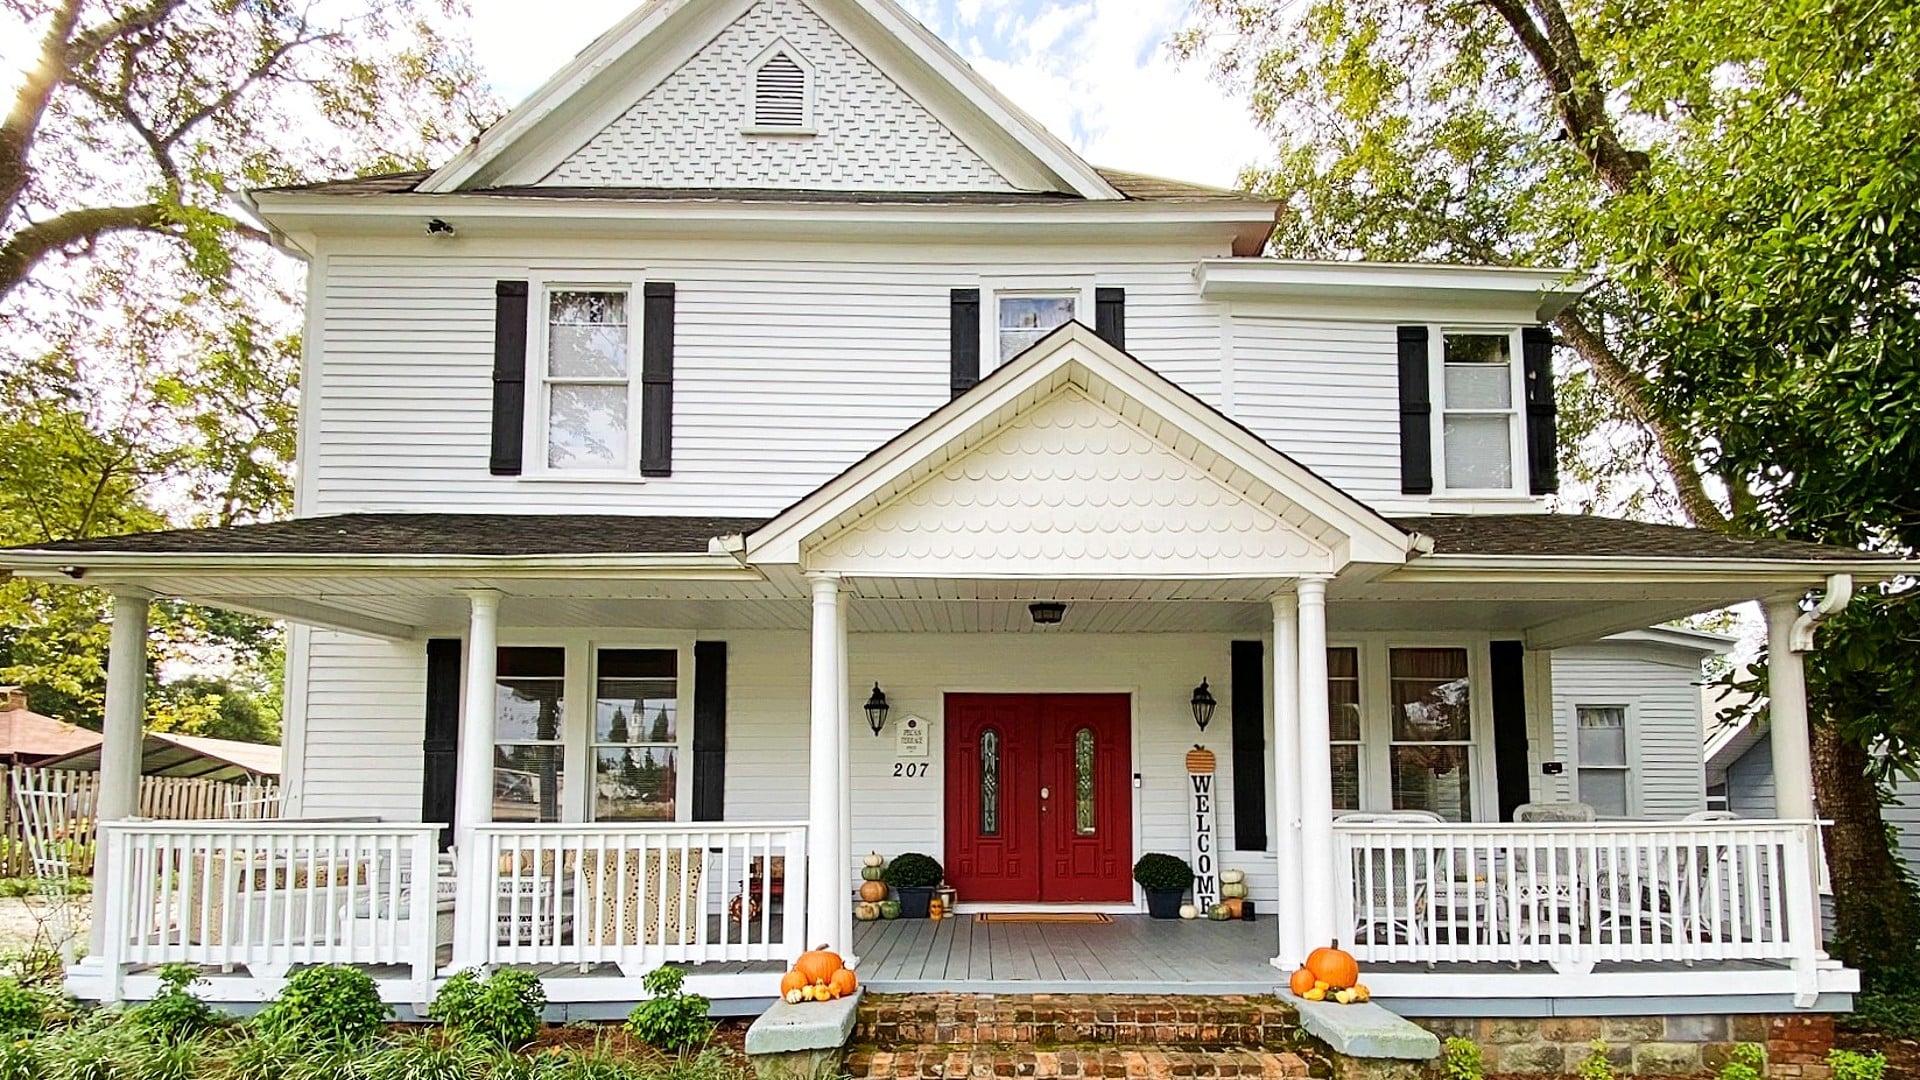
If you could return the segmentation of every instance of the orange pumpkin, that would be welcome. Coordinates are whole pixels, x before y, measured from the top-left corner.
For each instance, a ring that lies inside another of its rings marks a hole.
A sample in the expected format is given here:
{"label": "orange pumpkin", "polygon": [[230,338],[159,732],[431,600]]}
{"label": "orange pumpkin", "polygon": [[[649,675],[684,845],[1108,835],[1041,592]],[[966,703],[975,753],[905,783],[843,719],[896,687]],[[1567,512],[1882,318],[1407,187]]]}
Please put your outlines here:
{"label": "orange pumpkin", "polygon": [[844,965],[841,956],[827,949],[824,945],[816,949],[803,953],[795,963],[794,971],[801,975],[806,983],[817,985],[827,983],[837,971],[842,970]]}
{"label": "orange pumpkin", "polygon": [[1358,982],[1359,972],[1357,962],[1352,955],[1340,949],[1337,940],[1328,946],[1314,950],[1306,960],[1305,969],[1317,981],[1326,983],[1329,987],[1336,990],[1350,988]]}
{"label": "orange pumpkin", "polygon": [[1290,991],[1296,995],[1304,995],[1313,988],[1316,981],[1314,974],[1306,968],[1302,967],[1296,970],[1290,978],[1289,987]]}
{"label": "orange pumpkin", "polygon": [[810,983],[798,970],[786,972],[780,983],[781,996],[785,997],[791,992],[803,990]]}
{"label": "orange pumpkin", "polygon": [[889,889],[887,885],[879,881],[863,881],[859,891],[861,899],[868,902],[878,902],[887,898]]}
{"label": "orange pumpkin", "polygon": [[838,998],[851,995],[856,992],[858,984],[854,971],[843,967],[836,971],[830,980],[829,987],[834,997]]}

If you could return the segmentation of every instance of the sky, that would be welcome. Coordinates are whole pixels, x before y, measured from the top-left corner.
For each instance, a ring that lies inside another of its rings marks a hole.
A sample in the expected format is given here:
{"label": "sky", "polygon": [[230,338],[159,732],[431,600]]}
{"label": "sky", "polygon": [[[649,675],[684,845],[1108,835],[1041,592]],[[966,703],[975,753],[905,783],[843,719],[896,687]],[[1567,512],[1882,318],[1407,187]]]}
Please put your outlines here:
{"label": "sky", "polygon": [[[901,0],[906,6],[1005,94],[1094,164],[1203,183],[1229,185],[1244,167],[1266,160],[1269,142],[1254,125],[1244,102],[1213,82],[1200,63],[1178,65],[1166,50],[1168,41],[1190,16],[1191,0]],[[558,4],[507,0],[472,0],[474,19],[471,30],[478,58],[502,99],[516,104],[600,33],[638,6],[639,0],[559,0]],[[566,18],[555,18],[555,7],[565,8]]]}

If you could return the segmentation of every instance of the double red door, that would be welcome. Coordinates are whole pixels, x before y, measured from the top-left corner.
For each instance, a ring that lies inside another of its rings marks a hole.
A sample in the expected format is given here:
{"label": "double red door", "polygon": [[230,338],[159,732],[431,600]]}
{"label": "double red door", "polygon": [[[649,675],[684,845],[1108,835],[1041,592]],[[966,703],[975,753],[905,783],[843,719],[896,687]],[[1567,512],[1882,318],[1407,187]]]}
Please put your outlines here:
{"label": "double red door", "polygon": [[946,697],[946,876],[964,900],[1011,902],[1125,902],[1131,900],[1131,792],[1129,696],[1122,694],[953,694]]}

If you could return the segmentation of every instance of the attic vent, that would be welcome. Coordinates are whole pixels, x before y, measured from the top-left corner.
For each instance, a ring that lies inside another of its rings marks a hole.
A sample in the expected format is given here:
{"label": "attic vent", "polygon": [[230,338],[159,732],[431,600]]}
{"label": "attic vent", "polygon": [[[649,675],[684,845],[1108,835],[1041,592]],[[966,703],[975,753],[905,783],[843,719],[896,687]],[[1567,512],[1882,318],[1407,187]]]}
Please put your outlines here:
{"label": "attic vent", "polygon": [[808,74],[801,64],[785,51],[776,51],[756,69],[752,127],[766,129],[805,130],[808,126]]}

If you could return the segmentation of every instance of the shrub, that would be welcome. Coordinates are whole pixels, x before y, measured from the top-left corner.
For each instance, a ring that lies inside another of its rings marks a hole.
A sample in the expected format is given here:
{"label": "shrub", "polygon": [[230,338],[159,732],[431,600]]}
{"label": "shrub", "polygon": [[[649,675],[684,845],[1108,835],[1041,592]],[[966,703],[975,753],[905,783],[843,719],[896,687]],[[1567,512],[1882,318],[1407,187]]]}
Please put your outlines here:
{"label": "shrub", "polygon": [[352,968],[331,966],[310,968],[296,974],[278,996],[259,1013],[254,1022],[257,1030],[270,1037],[289,1037],[310,1048],[349,1048],[362,1046],[372,1040],[392,1015],[391,1009],[380,1000],[376,984],[368,974]]}
{"label": "shrub", "polygon": [[711,1036],[715,1025],[708,1017],[710,1002],[706,997],[683,992],[685,972],[678,968],[663,965],[643,977],[643,987],[650,996],[632,1011],[626,1025],[628,1032],[638,1039],[665,1050],[678,1051],[695,1044],[703,1043]]}
{"label": "shrub", "polygon": [[1764,1080],[1765,1054],[1763,1048],[1756,1044],[1741,1044],[1734,1047],[1727,1062],[1716,1075],[1718,1080]]}
{"label": "shrub", "polygon": [[223,1020],[222,1015],[191,992],[191,987],[200,980],[199,971],[187,964],[169,964],[160,968],[161,992],[153,1000],[132,1010],[128,1015],[128,1021],[134,1028],[163,1043],[175,1043],[195,1037]]}
{"label": "shrub", "polygon": [[1133,873],[1134,880],[1144,889],[1158,892],[1185,891],[1193,882],[1193,872],[1186,860],[1174,855],[1162,853],[1146,853],[1134,864]]}
{"label": "shrub", "polygon": [[1886,1058],[1880,1052],[1864,1053],[1842,1049],[1831,1050],[1828,1059],[1831,1070],[1832,1080],[1884,1080],[1887,1066]]}
{"label": "shrub", "polygon": [[1608,1056],[1608,1047],[1604,1041],[1595,1039],[1591,1044],[1589,1054],[1579,1063],[1576,1074],[1582,1080],[1616,1080],[1616,1074],[1612,1063]]}
{"label": "shrub", "polygon": [[15,1036],[37,1032],[45,1028],[51,1001],[48,995],[13,978],[0,978],[0,1035]]}
{"label": "shrub", "polygon": [[192,1038],[156,1041],[134,1038],[125,1043],[124,1063],[116,1069],[115,1076],[141,1080],[195,1080],[205,1072],[206,1047]]}
{"label": "shrub", "polygon": [[531,972],[503,968],[484,978],[477,970],[463,971],[452,977],[442,988],[429,1008],[428,1015],[452,1032],[470,1033],[507,1049],[519,1048],[532,1041],[540,1029],[547,999],[540,978]]}
{"label": "shrub", "polygon": [[884,868],[882,881],[895,888],[936,888],[943,880],[943,869],[938,861],[928,855],[920,853],[905,853],[895,858]]}
{"label": "shrub", "polygon": [[39,1080],[44,1074],[37,1059],[39,1043],[34,1040],[22,1038],[0,1039],[0,1080]]}
{"label": "shrub", "polygon": [[124,1036],[106,1023],[82,1023],[50,1033],[36,1040],[34,1059],[39,1071],[33,1074],[36,1080],[116,1080],[121,1071],[116,1066]]}
{"label": "shrub", "polygon": [[1444,1045],[1444,1074],[1448,1080],[1481,1080],[1484,1076],[1484,1065],[1481,1051],[1477,1044],[1469,1039],[1455,1037],[1446,1039]]}
{"label": "shrub", "polygon": [[1865,992],[1856,999],[1854,1013],[1838,1018],[1840,1026],[1853,1030],[1867,1031],[1890,1038],[1920,1038],[1920,993],[1909,991],[1893,993]]}

